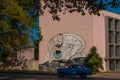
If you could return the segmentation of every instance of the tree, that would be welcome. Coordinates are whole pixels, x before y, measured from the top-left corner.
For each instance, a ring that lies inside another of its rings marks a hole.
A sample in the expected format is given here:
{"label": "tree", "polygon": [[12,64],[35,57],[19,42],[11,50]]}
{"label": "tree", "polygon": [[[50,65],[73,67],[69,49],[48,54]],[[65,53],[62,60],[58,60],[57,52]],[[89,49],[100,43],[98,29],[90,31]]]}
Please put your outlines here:
{"label": "tree", "polygon": [[[30,45],[29,37],[30,37],[29,33],[32,31],[31,28],[38,28],[38,29],[40,28],[34,25],[34,24],[36,17],[32,16],[30,16],[28,15],[29,11],[30,10],[26,8],[26,9],[21,6],[17,0],[0,0],[1,4],[0,2],[0,61],[2,61],[4,65],[4,70],[6,66],[5,62],[6,64],[9,58],[13,58],[13,56],[17,55],[16,53],[22,49],[28,48],[30,47],[34,47]],[[33,4],[32,2],[31,4]],[[32,34],[31,36],[33,36]]]}
{"label": "tree", "polygon": [[[10,55],[15,53],[20,50],[23,49],[30,47],[32,47],[29,42],[29,32],[30,34],[32,30],[30,29],[35,28],[36,28],[40,31],[38,31],[39,36],[41,36],[41,32],[39,26],[35,26],[34,23],[37,15],[38,18],[38,15],[43,15],[45,10],[49,10],[48,11],[51,15],[54,21],[55,20],[60,20],[59,13],[63,13],[63,14],[67,12],[74,13],[72,12],[77,12],[83,14],[81,15],[85,15],[85,10],[87,10],[89,14],[98,15],[100,15],[99,12],[100,11],[105,9],[107,7],[105,6],[118,7],[120,6],[120,1],[118,0],[109,0],[111,1],[103,0],[0,0],[0,54],[1,56],[0,60],[5,61]],[[27,14],[31,11],[36,14],[32,16],[30,16]],[[2,62],[4,63],[6,62]],[[33,38],[33,35],[32,36]]]}
{"label": "tree", "polygon": [[74,13],[72,12],[77,12],[83,14],[81,15],[85,15],[85,9],[90,15],[94,14],[92,15],[100,15],[99,11],[104,10],[105,10],[107,6],[109,6],[113,8],[115,8],[120,7],[120,0],[40,0],[39,7],[40,5],[40,14],[43,15],[45,10],[47,10],[52,16],[53,20],[58,20],[58,21],[60,20],[59,15],[59,13],[61,13],[65,14],[67,12]]}
{"label": "tree", "polygon": [[85,63],[85,65],[93,70],[93,74],[94,73],[97,71],[99,71],[99,69],[103,69],[102,63],[102,59],[97,52],[97,51],[96,47],[92,47],[90,50],[90,52],[87,57]]}

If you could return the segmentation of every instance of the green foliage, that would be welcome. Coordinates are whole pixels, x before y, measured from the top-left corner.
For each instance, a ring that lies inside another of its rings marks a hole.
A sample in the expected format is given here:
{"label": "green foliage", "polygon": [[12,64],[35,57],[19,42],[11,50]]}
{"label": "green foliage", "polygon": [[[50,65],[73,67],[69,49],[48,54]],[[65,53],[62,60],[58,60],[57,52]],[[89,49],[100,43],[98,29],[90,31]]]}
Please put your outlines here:
{"label": "green foliage", "polygon": [[[96,15],[100,16],[100,13],[98,13],[102,10],[105,10],[107,6],[112,6],[110,7],[115,8],[120,7],[120,0],[41,0],[41,4],[43,5],[43,8],[40,4],[40,14],[43,14],[44,13],[44,9],[48,10],[48,11],[52,16],[53,20],[58,20],[58,21],[60,20],[59,15],[59,13],[61,13],[65,14],[67,12],[71,13],[76,12],[80,13],[81,15],[85,15],[87,12],[91,15]],[[42,4],[43,3],[45,4]]]}
{"label": "green foliage", "polygon": [[16,0],[21,7],[26,10],[29,10],[33,8],[35,9],[36,5],[35,5],[37,2],[37,0]]}
{"label": "green foliage", "polygon": [[[30,37],[29,33],[31,33],[31,28],[38,28],[39,30],[39,26],[35,26],[34,23],[35,23],[36,15],[32,17],[28,16],[29,10],[33,8],[33,10],[36,6],[36,4],[35,0],[0,0],[0,61],[1,61],[5,64],[7,62],[8,58],[12,57],[11,58],[12,60],[13,56],[17,55],[17,52],[21,50],[27,48],[32,47],[34,47],[30,45],[29,38]],[[24,2],[24,5],[22,5],[22,2]],[[35,1],[34,2],[34,3],[31,2]],[[33,36],[32,34],[31,36]],[[31,8],[28,8],[29,7]],[[40,32],[39,33],[40,35]]]}
{"label": "green foliage", "polygon": [[93,74],[94,73],[100,69],[103,69],[102,63],[102,59],[97,52],[97,51],[96,47],[92,47],[90,50],[90,54],[89,52],[87,59],[86,57],[85,65],[93,70]]}

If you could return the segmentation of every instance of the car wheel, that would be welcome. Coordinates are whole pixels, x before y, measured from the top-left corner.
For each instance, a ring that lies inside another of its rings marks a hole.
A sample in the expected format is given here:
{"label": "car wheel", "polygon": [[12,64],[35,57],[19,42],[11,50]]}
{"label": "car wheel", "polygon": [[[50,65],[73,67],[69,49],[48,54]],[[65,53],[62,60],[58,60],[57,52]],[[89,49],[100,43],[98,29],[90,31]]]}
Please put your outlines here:
{"label": "car wheel", "polygon": [[86,74],[82,73],[84,74],[80,74],[81,78],[86,78]]}
{"label": "car wheel", "polygon": [[64,77],[64,73],[59,73],[59,77]]}

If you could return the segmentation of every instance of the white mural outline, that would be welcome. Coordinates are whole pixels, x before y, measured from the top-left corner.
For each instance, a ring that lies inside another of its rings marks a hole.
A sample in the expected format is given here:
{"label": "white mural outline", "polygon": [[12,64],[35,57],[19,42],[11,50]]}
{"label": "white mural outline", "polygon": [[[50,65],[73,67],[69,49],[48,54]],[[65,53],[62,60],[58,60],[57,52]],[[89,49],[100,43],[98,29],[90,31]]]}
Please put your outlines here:
{"label": "white mural outline", "polygon": [[[50,39],[48,43],[48,53],[46,57],[46,61],[50,62],[54,60],[68,60],[79,57],[85,57],[85,53],[84,55],[83,52],[82,52],[85,47],[85,41],[79,36],[75,34],[61,33],[63,34],[59,34]],[[57,58],[55,58],[54,54],[60,56]],[[56,53],[57,49],[59,53]]]}

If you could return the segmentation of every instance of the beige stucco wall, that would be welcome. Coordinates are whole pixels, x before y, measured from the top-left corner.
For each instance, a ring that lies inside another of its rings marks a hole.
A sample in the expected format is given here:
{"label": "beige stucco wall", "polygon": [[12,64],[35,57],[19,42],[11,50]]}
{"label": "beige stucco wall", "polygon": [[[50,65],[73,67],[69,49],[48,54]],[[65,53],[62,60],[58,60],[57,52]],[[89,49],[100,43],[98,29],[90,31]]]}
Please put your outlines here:
{"label": "beige stucco wall", "polygon": [[[38,64],[39,63],[38,60],[34,60],[34,48],[28,48],[28,49],[25,49],[18,52],[17,58],[18,62],[15,62],[15,64],[19,64],[18,66],[12,67],[12,69],[21,69],[22,70],[23,69],[24,70],[25,69],[25,70],[39,70],[39,64]],[[22,68],[22,67],[25,67],[25,68]],[[20,63],[22,63],[20,64]]]}
{"label": "beige stucco wall", "polygon": [[30,48],[23,50],[19,51],[17,56],[19,57],[17,58],[22,57],[24,58],[22,59],[33,60],[34,60],[34,48]]}
{"label": "beige stucco wall", "polygon": [[39,51],[40,51],[39,54],[40,54],[39,57],[39,61],[40,63],[44,63],[47,52],[48,53],[47,49],[47,45],[49,41],[49,39],[50,39],[56,35],[60,33],[73,33],[78,35],[84,39],[86,44],[86,46],[84,50],[84,53],[88,54],[86,53],[88,53],[90,48],[91,48],[93,44],[93,40],[92,35],[93,37],[93,33],[92,29],[93,31],[92,22],[93,24],[92,20],[92,16],[91,16],[87,14],[84,16],[83,16],[79,13],[71,13],[73,14],[68,13],[64,15],[60,15],[61,20],[59,21],[52,21],[52,18],[50,14],[45,13],[44,15],[40,17],[40,25],[42,28],[43,39],[40,43],[39,46],[40,44]]}
{"label": "beige stucco wall", "polygon": [[107,46],[106,43],[107,45],[106,40],[107,38],[106,31],[105,23],[106,25],[105,21],[105,17],[108,16],[113,18],[120,19],[120,15],[119,14],[115,14],[107,11],[101,11],[101,16],[93,16],[93,45],[97,47],[97,50],[100,55],[103,59],[103,66],[106,71],[106,66],[105,59],[107,51]]}

